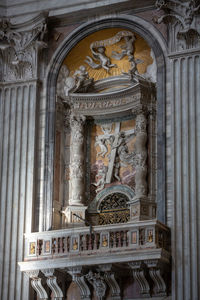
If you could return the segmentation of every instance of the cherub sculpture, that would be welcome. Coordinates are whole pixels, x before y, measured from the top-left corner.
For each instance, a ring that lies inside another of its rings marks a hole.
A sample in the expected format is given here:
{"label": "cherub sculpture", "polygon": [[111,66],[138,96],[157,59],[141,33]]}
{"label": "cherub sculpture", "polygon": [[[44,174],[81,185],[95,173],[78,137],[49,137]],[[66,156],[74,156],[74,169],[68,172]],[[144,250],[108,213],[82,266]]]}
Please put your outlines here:
{"label": "cherub sculpture", "polygon": [[77,90],[83,85],[86,80],[89,80],[89,76],[85,66],[81,65],[78,70],[75,71],[73,75],[74,79],[75,77],[76,83],[76,90]]}
{"label": "cherub sculpture", "polygon": [[98,69],[103,68],[108,72],[109,72],[109,69],[116,66],[115,64],[111,64],[111,63],[110,59],[106,56],[105,52],[105,48],[104,46],[96,47],[95,48],[93,44],[91,44],[90,48],[94,59],[99,61],[99,63],[98,64],[94,62],[94,61],[90,56],[86,56],[87,59],[85,61],[88,65],[94,69]]}
{"label": "cherub sculpture", "polygon": [[133,34],[130,36],[124,36],[125,44],[121,46],[121,49],[123,49],[121,53],[118,53],[115,51],[112,52],[112,57],[118,60],[120,60],[127,55],[130,62],[133,58],[134,47],[133,43],[135,40],[135,36]]}
{"label": "cherub sculpture", "polygon": [[93,82],[94,82],[93,78],[89,78],[88,72],[86,71],[86,67],[82,65],[74,72],[73,76],[70,75],[70,72],[66,65],[63,65],[59,73],[57,84],[57,94],[62,98],[64,98],[69,95],[70,91],[71,93],[78,92],[85,92],[93,86]]}
{"label": "cherub sculpture", "polygon": [[102,156],[103,158],[108,151],[108,149],[106,145],[106,139],[102,139],[97,136],[96,139],[95,146],[99,146],[100,148],[100,150],[97,154],[97,156]]}

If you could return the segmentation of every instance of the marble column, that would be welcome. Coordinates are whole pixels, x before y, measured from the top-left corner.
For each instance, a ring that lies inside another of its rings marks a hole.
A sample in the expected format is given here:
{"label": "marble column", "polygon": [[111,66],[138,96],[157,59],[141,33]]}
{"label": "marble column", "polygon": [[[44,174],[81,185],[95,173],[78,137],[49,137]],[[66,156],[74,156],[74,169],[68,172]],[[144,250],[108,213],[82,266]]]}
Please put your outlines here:
{"label": "marble column", "polygon": [[130,204],[130,220],[133,221],[151,219],[156,217],[156,206],[155,202],[149,201],[147,195],[148,191],[147,180],[147,125],[147,111],[146,107],[141,106],[132,112],[136,115],[136,140],[134,146],[134,160],[133,165],[135,169],[135,195]]}
{"label": "marble column", "polygon": [[86,206],[84,206],[84,193],[85,195],[84,177],[84,125],[86,118],[82,115],[76,115],[72,114],[70,117],[71,139],[70,142],[70,172],[69,195],[69,206],[65,209],[64,213],[67,219],[67,223],[79,224],[84,224]]}

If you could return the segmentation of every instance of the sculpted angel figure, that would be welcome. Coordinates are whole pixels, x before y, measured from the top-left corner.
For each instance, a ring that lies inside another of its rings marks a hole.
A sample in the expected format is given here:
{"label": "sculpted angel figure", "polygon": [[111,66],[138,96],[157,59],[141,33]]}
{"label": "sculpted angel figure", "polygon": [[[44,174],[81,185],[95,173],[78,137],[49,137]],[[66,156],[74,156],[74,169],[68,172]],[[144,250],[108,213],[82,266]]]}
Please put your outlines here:
{"label": "sculpted angel figure", "polygon": [[78,70],[75,71],[73,75],[74,79],[75,77],[76,83],[76,90],[78,90],[78,88],[82,86],[85,81],[85,80],[89,79],[89,76],[85,66],[81,65]]}
{"label": "sculpted angel figure", "polygon": [[104,68],[108,73],[109,71],[109,69],[116,66],[115,64],[111,64],[111,63],[110,59],[106,56],[105,52],[105,48],[106,47],[102,46],[95,48],[94,49],[93,44],[91,44],[90,48],[93,55],[93,58],[99,62],[98,64],[94,62],[94,61],[90,56],[86,56],[87,59],[85,61],[88,65],[94,69]]}
{"label": "sculpted angel figure", "polygon": [[120,60],[125,56],[127,55],[130,62],[132,58],[133,59],[134,46],[133,43],[135,40],[135,36],[133,35],[130,36],[124,36],[125,44],[121,46],[121,49],[123,49],[121,53],[118,53],[115,51],[112,52],[112,57],[118,60]]}

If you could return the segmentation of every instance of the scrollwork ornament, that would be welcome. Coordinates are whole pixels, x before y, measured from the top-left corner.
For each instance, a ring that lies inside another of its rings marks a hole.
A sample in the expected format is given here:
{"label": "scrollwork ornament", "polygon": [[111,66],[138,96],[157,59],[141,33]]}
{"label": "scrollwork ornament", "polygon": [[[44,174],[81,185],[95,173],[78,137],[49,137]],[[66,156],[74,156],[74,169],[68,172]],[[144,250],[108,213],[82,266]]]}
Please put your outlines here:
{"label": "scrollwork ornament", "polygon": [[103,276],[100,275],[100,273],[93,273],[92,271],[88,271],[90,272],[85,276],[87,280],[91,283],[94,288],[96,292],[96,294],[99,300],[103,300],[105,296],[106,288],[107,288],[105,283],[104,280]]}

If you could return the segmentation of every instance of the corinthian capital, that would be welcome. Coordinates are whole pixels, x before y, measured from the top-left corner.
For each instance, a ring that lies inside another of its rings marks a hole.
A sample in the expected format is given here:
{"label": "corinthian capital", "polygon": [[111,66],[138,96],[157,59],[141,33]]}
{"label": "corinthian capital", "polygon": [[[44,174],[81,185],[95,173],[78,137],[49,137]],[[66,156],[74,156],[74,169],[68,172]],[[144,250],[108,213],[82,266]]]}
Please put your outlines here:
{"label": "corinthian capital", "polygon": [[[166,22],[171,23],[177,27],[178,25],[178,30],[176,34],[177,39],[183,39],[187,45],[187,47],[194,47],[196,43],[199,39],[200,33],[200,29],[198,25],[199,23],[199,17],[200,5],[198,1],[192,0],[188,1],[172,0],[157,0],[155,5],[159,10],[163,9],[164,13],[161,17],[154,17],[154,21],[157,23]],[[182,43],[182,49],[184,46]]]}
{"label": "corinthian capital", "polygon": [[43,14],[23,24],[14,25],[8,20],[4,18],[0,20],[0,60],[2,64],[3,70],[0,80],[3,81],[9,81],[21,79],[31,79],[37,77],[37,59],[38,51],[42,48],[47,46],[43,41],[44,36],[47,30],[46,27],[46,17],[48,16]]}

